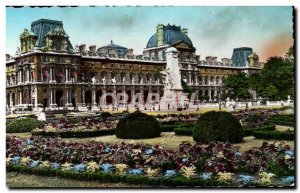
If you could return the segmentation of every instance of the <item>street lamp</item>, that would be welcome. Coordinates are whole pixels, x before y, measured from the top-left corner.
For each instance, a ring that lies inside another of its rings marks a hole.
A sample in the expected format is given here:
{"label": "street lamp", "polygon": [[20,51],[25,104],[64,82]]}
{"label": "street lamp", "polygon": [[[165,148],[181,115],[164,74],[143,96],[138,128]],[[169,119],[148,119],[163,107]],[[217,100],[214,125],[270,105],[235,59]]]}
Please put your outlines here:
{"label": "street lamp", "polygon": [[218,89],[219,87],[218,91],[219,90],[218,96],[219,104],[219,110],[221,110],[221,91],[223,87],[223,83],[220,83]]}

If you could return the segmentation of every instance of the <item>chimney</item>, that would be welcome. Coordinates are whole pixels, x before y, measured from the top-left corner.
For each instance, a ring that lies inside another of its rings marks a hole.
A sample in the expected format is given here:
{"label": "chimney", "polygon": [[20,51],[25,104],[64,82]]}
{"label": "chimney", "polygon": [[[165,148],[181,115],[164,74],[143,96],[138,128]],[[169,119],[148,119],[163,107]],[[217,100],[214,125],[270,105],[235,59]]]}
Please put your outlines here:
{"label": "chimney", "polygon": [[222,63],[226,64],[230,63],[228,61],[228,58],[222,58],[221,61]]}
{"label": "chimney", "polygon": [[96,51],[96,46],[95,45],[91,45],[90,47],[89,45],[89,54],[91,55],[95,55]]}
{"label": "chimney", "polygon": [[127,56],[132,57],[133,55],[133,48],[132,50],[131,48],[127,50]]}
{"label": "chimney", "polygon": [[105,56],[105,48],[103,47],[98,49],[99,56],[103,56],[101,57]]}
{"label": "chimney", "polygon": [[11,58],[10,54],[6,54],[6,61],[9,61]]}
{"label": "chimney", "polygon": [[213,63],[216,63],[217,61],[217,57],[212,57],[212,59],[211,59]]}
{"label": "chimney", "polygon": [[163,24],[158,24],[157,27],[156,31],[157,37],[157,44],[158,46],[162,46],[163,44],[163,40],[164,28]]}
{"label": "chimney", "polygon": [[207,56],[205,57],[206,61],[207,62],[212,62],[212,57],[211,56]]}
{"label": "chimney", "polygon": [[79,47],[79,49],[80,53],[84,53],[86,48],[86,44],[81,44]]}
{"label": "chimney", "polygon": [[181,29],[182,33],[183,33],[187,35],[188,33],[188,29],[187,28],[183,28]]}
{"label": "chimney", "polygon": [[117,53],[115,48],[109,48],[108,51],[109,57],[113,57],[113,58],[117,57]]}

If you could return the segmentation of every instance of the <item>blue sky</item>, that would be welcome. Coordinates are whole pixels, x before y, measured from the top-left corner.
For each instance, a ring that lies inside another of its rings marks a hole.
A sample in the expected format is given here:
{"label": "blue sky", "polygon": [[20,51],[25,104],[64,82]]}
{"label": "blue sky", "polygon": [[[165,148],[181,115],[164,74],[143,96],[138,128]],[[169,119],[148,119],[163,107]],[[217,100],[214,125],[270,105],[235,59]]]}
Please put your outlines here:
{"label": "blue sky", "polygon": [[164,6],[156,7],[149,7],[144,6],[140,7],[84,7],[62,8],[57,7],[45,8],[31,8],[27,7],[19,8],[6,7],[6,45],[7,53],[14,54],[19,43],[19,34],[26,28],[30,28],[31,22],[43,18],[63,21],[65,30],[68,34],[73,45],[80,44],[95,45],[98,47],[108,44],[112,40],[117,44],[134,49],[134,54],[141,54],[146,45],[148,40],[155,32],[157,23],[180,25],[188,29],[188,34],[193,43],[196,48],[196,53],[200,55],[202,60],[209,55],[217,56],[219,59],[225,57],[231,57],[233,48],[237,47],[248,46],[253,48],[263,60],[273,55],[284,55],[288,48],[293,43],[293,39],[292,7],[202,7],[189,7],[191,6],[177,7]]}

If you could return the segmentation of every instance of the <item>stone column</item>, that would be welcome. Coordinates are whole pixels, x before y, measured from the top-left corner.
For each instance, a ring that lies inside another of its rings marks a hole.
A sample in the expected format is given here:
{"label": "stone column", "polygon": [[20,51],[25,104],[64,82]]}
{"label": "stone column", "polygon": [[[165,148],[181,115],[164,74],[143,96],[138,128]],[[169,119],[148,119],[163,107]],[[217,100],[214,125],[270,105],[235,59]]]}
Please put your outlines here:
{"label": "stone column", "polygon": [[102,105],[102,109],[105,105],[106,107],[106,88],[104,85],[104,89],[102,91],[102,96],[103,98],[104,96],[103,101],[100,102],[102,102],[105,103],[101,105],[100,103],[101,107]]}
{"label": "stone column", "polygon": [[68,82],[69,81],[68,76],[68,67],[66,67],[65,70],[65,75],[66,79],[65,77],[65,82]]}
{"label": "stone column", "polygon": [[191,76],[191,71],[188,72],[189,76],[189,79],[188,84],[191,84],[192,83]]}
{"label": "stone column", "polygon": [[27,71],[27,82],[30,82],[30,68],[29,68],[25,71]]}
{"label": "stone column", "polygon": [[49,68],[50,80],[49,81],[50,83],[53,82],[53,71],[52,67]]}
{"label": "stone column", "polygon": [[86,90],[82,89],[82,106],[85,107],[86,106],[85,101],[85,91]]}
{"label": "stone column", "polygon": [[217,96],[218,89],[214,89],[214,99],[218,97]]}
{"label": "stone column", "polygon": [[53,103],[53,89],[50,89],[50,107]]}
{"label": "stone column", "polygon": [[22,92],[20,89],[19,94],[19,103],[20,105],[23,104],[23,100],[21,99],[23,99]]}
{"label": "stone column", "polygon": [[53,101],[54,99],[53,103],[55,106],[56,107],[57,106],[56,101],[56,89],[53,89]]}
{"label": "stone column", "polygon": [[116,105],[116,86],[113,86],[113,99],[112,104],[113,102],[113,107],[116,107],[117,103]]}
{"label": "stone column", "polygon": [[131,104],[133,104],[132,108],[134,108],[135,102],[135,97],[134,99],[135,95],[135,90],[133,86],[131,89]]}
{"label": "stone column", "polygon": [[198,85],[198,77],[197,73],[194,73],[195,80],[195,84]]}
{"label": "stone column", "polygon": [[212,100],[211,92],[211,88],[208,89],[209,100]]}
{"label": "stone column", "polygon": [[96,101],[96,94],[95,87],[93,87],[92,90],[92,103],[95,108],[97,106]]}
{"label": "stone column", "polygon": [[141,103],[144,110],[144,103],[145,105],[144,96],[144,89],[142,86],[140,90],[141,94],[140,97],[141,95]]}
{"label": "stone column", "polygon": [[122,91],[123,95],[123,97],[124,109],[126,107],[128,100],[128,98],[126,96],[126,87],[124,86]]}
{"label": "stone column", "polygon": [[10,102],[9,106],[12,107],[13,105],[12,96],[12,92],[10,95]]}

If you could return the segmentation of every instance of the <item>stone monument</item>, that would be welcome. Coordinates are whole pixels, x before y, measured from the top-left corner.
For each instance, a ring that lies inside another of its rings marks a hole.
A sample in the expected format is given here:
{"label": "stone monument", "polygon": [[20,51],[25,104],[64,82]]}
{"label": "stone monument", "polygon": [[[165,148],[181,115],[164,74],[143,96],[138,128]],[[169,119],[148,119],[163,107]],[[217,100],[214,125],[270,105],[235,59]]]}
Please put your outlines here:
{"label": "stone monument", "polygon": [[166,68],[162,73],[164,76],[164,94],[160,103],[160,105],[161,109],[166,110],[179,109],[184,107],[184,105],[187,100],[187,95],[185,95],[182,91],[180,71],[178,61],[178,52],[176,48],[172,47],[170,47],[166,51],[165,50],[167,63]]}

